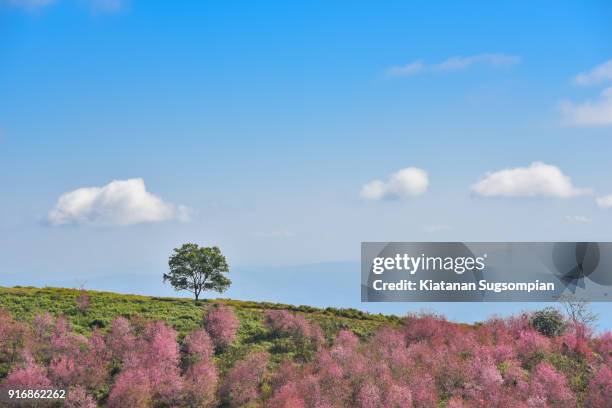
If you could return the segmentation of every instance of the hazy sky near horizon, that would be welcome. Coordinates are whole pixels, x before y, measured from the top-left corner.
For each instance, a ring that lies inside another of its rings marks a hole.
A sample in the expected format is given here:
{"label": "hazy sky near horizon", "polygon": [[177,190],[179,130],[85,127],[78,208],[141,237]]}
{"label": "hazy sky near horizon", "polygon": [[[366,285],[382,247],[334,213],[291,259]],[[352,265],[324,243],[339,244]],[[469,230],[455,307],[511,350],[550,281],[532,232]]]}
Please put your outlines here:
{"label": "hazy sky near horizon", "polygon": [[187,241],[220,246],[233,265],[248,268],[283,267],[323,262],[359,260],[360,241],[609,241],[612,228],[612,24],[612,5],[608,2],[386,2],[181,2],[101,0],[0,0],[0,276],[79,280],[120,273],[146,275],[156,280],[164,270],[171,249]]}

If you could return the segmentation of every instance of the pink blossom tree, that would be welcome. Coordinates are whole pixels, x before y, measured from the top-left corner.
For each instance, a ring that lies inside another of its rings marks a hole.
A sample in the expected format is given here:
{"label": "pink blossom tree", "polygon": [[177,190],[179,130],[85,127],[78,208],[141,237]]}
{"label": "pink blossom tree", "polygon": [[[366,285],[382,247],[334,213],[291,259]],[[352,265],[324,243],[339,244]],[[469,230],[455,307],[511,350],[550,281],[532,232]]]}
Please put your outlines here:
{"label": "pink blossom tree", "polygon": [[585,406],[591,408],[601,408],[610,407],[612,403],[612,370],[609,366],[603,365],[599,369],[594,375],[588,386],[586,397]]}
{"label": "pink blossom tree", "polygon": [[359,388],[357,392],[356,401],[356,406],[360,408],[376,408],[380,407],[382,402],[382,398],[380,390],[372,381],[365,381]]}
{"label": "pink blossom tree", "polygon": [[207,333],[209,334],[215,345],[219,349],[223,349],[230,345],[235,339],[238,327],[239,327],[239,322],[234,313],[230,308],[220,304],[215,304],[210,307],[207,312],[204,319],[204,325]]}
{"label": "pink blossom tree", "polygon": [[31,356],[25,355],[23,364],[12,369],[2,384],[6,388],[31,389],[40,389],[49,388],[53,385],[47,376],[45,368],[40,365],[36,364]]}
{"label": "pink blossom tree", "polygon": [[281,387],[273,396],[270,400],[268,406],[271,408],[306,408],[306,403],[300,394],[299,390],[297,388],[296,384],[292,383],[287,383]]}
{"label": "pink blossom tree", "polygon": [[213,361],[201,360],[189,366],[185,374],[184,385],[184,400],[190,407],[207,408],[216,406],[218,402],[216,394],[218,383],[218,373]]}
{"label": "pink blossom tree", "polygon": [[230,407],[241,407],[258,400],[261,395],[261,384],[266,373],[269,356],[267,352],[256,352],[248,355],[242,360],[236,362],[226,375],[220,391],[223,399],[228,403]]}
{"label": "pink blossom tree", "polygon": [[566,378],[560,373],[555,370],[550,364],[542,362],[536,366],[533,373],[530,385],[530,396],[543,399],[553,406],[569,406],[575,404],[575,398],[567,386]]}
{"label": "pink blossom tree", "polygon": [[72,387],[67,391],[66,398],[64,405],[65,408],[96,408],[97,406],[95,399],[82,387],[76,386],[77,387]]}
{"label": "pink blossom tree", "polygon": [[113,387],[109,395],[107,404],[108,408],[122,408],[126,407],[135,408],[149,408],[153,399],[153,391],[152,386],[149,380],[149,375],[146,369],[142,368],[129,368],[121,372],[116,379]]}
{"label": "pink blossom tree", "polygon": [[185,337],[183,344],[183,348],[191,362],[195,362],[209,359],[213,356],[214,346],[210,337],[204,329],[199,329],[192,332]]}
{"label": "pink blossom tree", "polygon": [[120,361],[123,360],[127,352],[134,349],[135,345],[135,337],[129,320],[121,316],[114,319],[111,323],[110,331],[107,333],[105,342],[106,342],[110,358]]}

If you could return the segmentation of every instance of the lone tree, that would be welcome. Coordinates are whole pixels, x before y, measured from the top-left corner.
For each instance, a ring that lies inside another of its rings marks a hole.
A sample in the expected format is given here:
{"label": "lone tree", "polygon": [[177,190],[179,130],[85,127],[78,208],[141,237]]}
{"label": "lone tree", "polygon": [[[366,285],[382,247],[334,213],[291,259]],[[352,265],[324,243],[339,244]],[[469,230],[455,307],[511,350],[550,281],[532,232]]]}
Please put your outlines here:
{"label": "lone tree", "polygon": [[231,284],[231,280],[224,275],[229,272],[229,266],[225,258],[218,247],[200,247],[196,244],[188,243],[183,245],[179,248],[175,248],[169,259],[169,272],[163,275],[163,282],[169,281],[176,291],[185,290],[193,293],[197,302],[202,291],[211,290],[221,292],[225,291]]}

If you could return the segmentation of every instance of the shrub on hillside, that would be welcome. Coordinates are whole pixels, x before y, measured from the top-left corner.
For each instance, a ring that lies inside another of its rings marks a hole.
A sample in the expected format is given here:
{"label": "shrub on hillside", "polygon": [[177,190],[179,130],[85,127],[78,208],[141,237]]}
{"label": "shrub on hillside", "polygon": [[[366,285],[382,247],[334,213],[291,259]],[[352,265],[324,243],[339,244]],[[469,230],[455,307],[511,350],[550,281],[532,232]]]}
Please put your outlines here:
{"label": "shrub on hillside", "polygon": [[124,370],[119,374],[109,395],[107,404],[108,408],[122,408],[126,407],[137,408],[145,408],[150,407],[153,399],[153,390],[146,369],[138,368],[130,368]]}
{"label": "shrub on hillside", "polygon": [[201,360],[189,366],[186,371],[184,382],[184,401],[189,407],[206,408],[216,406],[217,402],[216,394],[218,383],[218,373],[214,363],[210,360]]}
{"label": "shrub on hillside", "polygon": [[110,330],[106,336],[106,342],[110,357],[118,361],[122,361],[128,352],[134,349],[135,345],[135,336],[131,324],[126,318],[119,316],[112,321]]}
{"label": "shrub on hillside", "polygon": [[204,319],[204,324],[206,331],[210,336],[217,348],[222,349],[230,345],[235,340],[239,322],[231,308],[219,304],[215,304],[210,307],[207,312]]}
{"label": "shrub on hillside", "polygon": [[67,393],[64,408],[96,408],[97,406],[95,399],[82,387],[76,386],[68,389]]}
{"label": "shrub on hillside", "polygon": [[213,355],[214,351],[214,346],[210,337],[204,329],[197,329],[186,336],[183,342],[183,348],[186,354],[192,363],[210,359]]}
{"label": "shrub on hillside", "polygon": [[45,368],[35,362],[31,356],[25,354],[23,363],[14,367],[2,384],[5,388],[20,389],[36,389],[49,388],[52,384],[48,377],[47,377]]}
{"label": "shrub on hillside", "polygon": [[523,363],[527,365],[534,366],[543,359],[550,348],[550,343],[549,339],[532,329],[528,329],[520,332],[516,346],[518,355]]}
{"label": "shrub on hillside", "polygon": [[598,354],[601,359],[608,365],[612,365],[612,332],[608,331],[601,335],[599,338],[594,340],[594,348]]}
{"label": "shrub on hillside", "polygon": [[540,363],[535,368],[531,379],[530,388],[530,398],[547,401],[551,406],[573,406],[575,403],[575,398],[567,385],[567,380],[562,374],[558,372],[548,363]]}
{"label": "shrub on hillside", "polygon": [[264,323],[273,336],[280,337],[286,336],[291,337],[292,340],[298,347],[303,348],[313,345],[316,347],[320,346],[325,340],[324,335],[321,329],[318,325],[310,323],[302,314],[297,314],[284,310],[267,310],[264,315]]}
{"label": "shrub on hillside", "polygon": [[585,404],[588,408],[601,408],[610,407],[612,403],[612,368],[604,365],[595,373],[589,384]]}
{"label": "shrub on hillside", "polygon": [[541,334],[548,337],[553,337],[561,335],[565,330],[566,324],[563,315],[556,309],[552,307],[549,307],[542,310],[534,312],[530,320],[531,325]]}
{"label": "shrub on hillside", "polygon": [[236,362],[226,375],[220,391],[222,397],[230,407],[243,407],[258,400],[261,396],[261,387],[267,368],[269,357],[268,353],[264,352],[255,352],[248,355],[242,360]]}

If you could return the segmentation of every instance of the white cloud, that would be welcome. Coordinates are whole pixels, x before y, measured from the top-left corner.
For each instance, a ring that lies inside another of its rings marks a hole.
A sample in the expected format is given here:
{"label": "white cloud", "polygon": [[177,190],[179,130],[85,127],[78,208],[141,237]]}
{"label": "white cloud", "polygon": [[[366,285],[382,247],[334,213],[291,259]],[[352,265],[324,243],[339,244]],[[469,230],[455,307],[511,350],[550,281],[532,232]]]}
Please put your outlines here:
{"label": "white cloud", "polygon": [[146,190],[144,180],[140,178],[122,180],[115,180],[102,187],[84,187],[62,194],[59,198],[55,206],[48,214],[48,222],[54,226],[69,224],[102,225],[119,225],[119,226],[163,221],[173,219],[188,221],[190,214],[190,209],[184,206],[177,206],[166,202]]}
{"label": "white cloud", "polygon": [[362,186],[360,194],[361,198],[368,200],[374,200],[404,198],[420,195],[425,193],[429,184],[427,172],[421,169],[414,167],[409,167],[400,170],[392,174],[387,181],[375,180],[369,182]]}
{"label": "white cloud", "polygon": [[396,77],[409,76],[417,74],[421,72],[425,69],[425,66],[421,60],[418,60],[411,63],[401,66],[396,66],[392,67],[387,70],[387,75],[391,77]]}
{"label": "white cloud", "polygon": [[477,194],[486,197],[493,197],[497,196],[508,197],[526,197],[543,196],[563,198],[567,198],[590,193],[589,189],[578,188],[574,187],[570,178],[564,174],[558,167],[539,162],[534,162],[528,167],[520,167],[502,170],[486,174],[482,179],[472,186],[472,191]]}
{"label": "white cloud", "polygon": [[586,216],[578,215],[568,215],[566,216],[565,217],[566,221],[570,223],[588,223],[592,222],[592,219]]}
{"label": "white cloud", "polygon": [[390,68],[386,71],[388,76],[393,77],[399,77],[415,75],[427,71],[436,71],[445,72],[462,70],[478,64],[496,68],[501,67],[514,65],[520,63],[520,57],[512,55],[497,53],[491,54],[481,54],[469,56],[455,56],[447,59],[439,63],[426,65],[421,59],[402,66],[395,66]]}
{"label": "white cloud", "polygon": [[433,66],[434,70],[447,71],[466,69],[476,64],[481,64],[493,67],[498,67],[511,66],[520,63],[520,57],[512,55],[502,54],[479,54],[481,55],[468,56],[464,57],[460,56],[452,57],[440,63]]}
{"label": "white cloud", "polygon": [[597,66],[591,70],[587,72],[581,73],[576,76],[574,80],[576,84],[583,85],[593,85],[603,83],[608,81],[612,81],[612,59]]}
{"label": "white cloud", "polygon": [[612,194],[606,196],[600,197],[596,199],[596,202],[598,206],[604,209],[608,209],[612,208]]}
{"label": "white cloud", "polygon": [[560,104],[560,108],[566,123],[571,125],[594,126],[601,126],[612,125],[612,86],[603,91],[600,97],[595,100],[589,100],[576,104],[569,101],[565,101]]}

